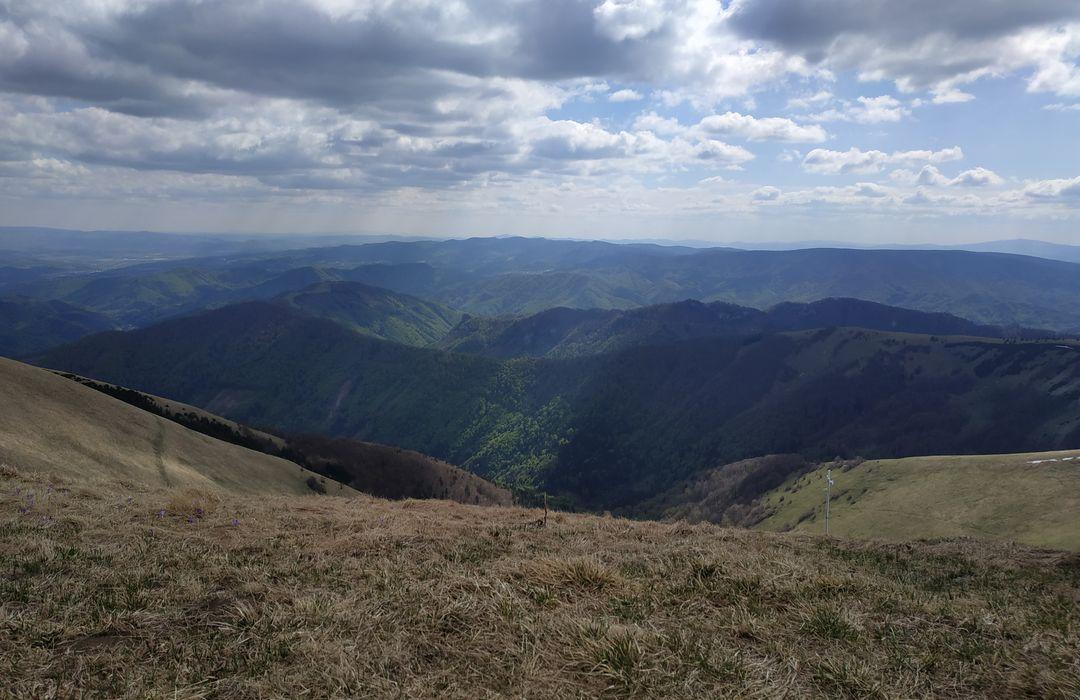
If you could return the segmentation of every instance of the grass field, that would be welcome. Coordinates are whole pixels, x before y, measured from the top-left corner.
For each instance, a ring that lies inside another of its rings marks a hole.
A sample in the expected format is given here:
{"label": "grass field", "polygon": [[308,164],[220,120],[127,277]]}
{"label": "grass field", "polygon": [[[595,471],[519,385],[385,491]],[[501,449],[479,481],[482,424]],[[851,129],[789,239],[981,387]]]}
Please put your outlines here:
{"label": "grass field", "polygon": [[[78,383],[33,366],[0,358],[0,462],[20,465],[21,470],[45,472],[74,480],[112,479],[157,486],[198,488],[245,494],[309,494],[307,479],[319,476],[291,462],[217,440],[195,432],[166,419],[131,406]],[[347,486],[340,492],[353,493]]]}
{"label": "grass field", "polygon": [[[1029,544],[1078,551],[1080,547],[1080,450],[1076,451],[1007,455],[928,457],[867,461],[846,470],[834,469],[829,531],[840,537],[897,541],[925,538],[966,536],[1015,540]],[[773,514],[757,526],[763,529],[823,533],[823,513],[826,466],[790,480],[760,500]]]}
{"label": "grass field", "polygon": [[1026,697],[1069,698],[1080,692],[1080,559],[1074,554],[968,539],[902,544],[865,543],[808,536],[557,514],[540,528],[538,511],[427,501],[383,501],[367,497],[248,497],[127,486],[111,481],[84,486],[7,466],[0,473],[0,694],[13,697],[506,697]]}

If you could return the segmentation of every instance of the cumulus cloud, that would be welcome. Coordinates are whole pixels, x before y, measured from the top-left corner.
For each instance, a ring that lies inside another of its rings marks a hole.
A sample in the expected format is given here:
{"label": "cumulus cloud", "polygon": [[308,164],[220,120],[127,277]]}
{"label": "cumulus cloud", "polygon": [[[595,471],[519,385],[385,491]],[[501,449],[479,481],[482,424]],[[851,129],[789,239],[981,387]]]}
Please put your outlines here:
{"label": "cumulus cloud", "polygon": [[699,128],[708,133],[739,137],[753,141],[771,140],[789,142],[821,142],[826,140],[828,135],[823,128],[817,125],[800,125],[790,119],[773,117],[759,118],[734,112],[727,112],[723,114],[707,116],[700,121]]}
{"label": "cumulus cloud", "polygon": [[729,25],[741,36],[754,38],[786,52],[803,57],[808,63],[836,70],[854,70],[865,80],[893,80],[902,91],[930,90],[940,103],[968,99],[958,86],[985,77],[1027,70],[1030,89],[1066,95],[1080,91],[1080,76],[1075,63],[1080,51],[1080,5],[1072,0],[1036,0],[992,2],[981,0],[913,0],[901,3],[884,0],[734,0]]}
{"label": "cumulus cloud", "polygon": [[1069,203],[1075,205],[1080,205],[1080,177],[1069,179],[1054,179],[1031,182],[1024,187],[1024,194],[1031,199],[1046,201],[1054,200]]}
{"label": "cumulus cloud", "polygon": [[[964,156],[959,147],[940,150],[779,150],[766,142],[819,145],[859,131],[850,125],[875,125],[875,135],[909,119],[913,106],[971,101],[976,80],[1022,72],[1029,91],[1062,95],[1046,109],[1071,110],[1080,90],[1080,18],[1075,1],[1038,0],[1028,2],[836,0],[526,0],[510,3],[491,0],[0,0],[0,198],[9,213],[19,197],[215,201],[388,205],[398,214],[458,206],[506,212],[505,202],[522,202],[532,211],[562,210],[736,212],[819,206],[901,210],[906,200],[942,210],[1025,207],[1058,215],[1074,206],[1074,180],[1042,180],[1018,185],[983,167],[943,174],[939,168]],[[863,175],[855,186],[802,188],[788,176],[779,190],[769,168],[807,173]],[[893,81],[896,95],[845,96],[851,78]],[[757,112],[764,95],[795,112],[774,116]],[[888,184],[868,182],[885,170]],[[756,159],[759,166],[731,175]],[[677,182],[708,183],[682,189]]]}
{"label": "cumulus cloud", "polygon": [[904,169],[894,170],[890,175],[891,179],[901,183],[935,187],[981,187],[998,186],[1004,183],[1004,179],[991,170],[982,167],[978,167],[961,172],[953,178],[949,178],[933,165],[924,165],[918,172]]}
{"label": "cumulus cloud", "polygon": [[643,95],[635,90],[629,89],[621,89],[610,94],[608,98],[610,102],[631,102],[643,99]]}
{"label": "cumulus cloud", "polygon": [[823,122],[834,121],[846,121],[867,124],[873,124],[885,122],[897,122],[910,113],[908,109],[897,98],[887,95],[873,97],[860,96],[854,101],[842,100],[838,106],[813,114],[808,117],[811,121]]}
{"label": "cumulus cloud", "polygon": [[887,153],[877,150],[863,151],[855,146],[845,151],[838,151],[826,149],[813,149],[803,158],[802,165],[806,171],[821,174],[871,173],[879,172],[887,166],[906,165],[920,162],[940,163],[963,159],[963,152],[959,146],[936,151],[922,150],[898,151]]}
{"label": "cumulus cloud", "polygon": [[964,171],[948,182],[950,186],[976,187],[993,186],[1002,184],[1003,180],[998,174],[986,168],[979,167]]}

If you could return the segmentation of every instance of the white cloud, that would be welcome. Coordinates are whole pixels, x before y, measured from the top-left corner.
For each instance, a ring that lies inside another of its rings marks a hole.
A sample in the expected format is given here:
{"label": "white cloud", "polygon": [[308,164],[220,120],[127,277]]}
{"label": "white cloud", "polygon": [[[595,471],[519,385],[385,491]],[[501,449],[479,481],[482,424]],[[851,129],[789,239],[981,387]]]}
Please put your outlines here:
{"label": "white cloud", "polygon": [[629,89],[621,89],[610,94],[608,100],[612,102],[628,102],[643,100],[643,95],[635,90]]}
{"label": "white cloud", "polygon": [[773,117],[759,118],[734,112],[728,112],[721,115],[713,115],[703,118],[697,127],[708,133],[735,136],[754,141],[772,140],[790,142],[821,142],[826,140],[828,135],[824,129],[817,125],[800,125],[790,119]]}
{"label": "white cloud", "polygon": [[988,169],[980,167],[964,171],[948,182],[950,186],[976,187],[993,186],[1001,185],[1004,181],[999,175]]}
{"label": "white cloud", "polygon": [[968,99],[960,87],[978,80],[1025,72],[1029,90],[1067,96],[1080,94],[1080,70],[1075,63],[1080,55],[1080,4],[1072,0],[1036,0],[989,2],[985,0],[910,0],[906,2],[869,2],[865,0],[734,0],[731,15],[732,28],[742,37],[759,39],[790,54],[802,56],[821,69],[852,71],[865,81],[891,80],[903,92],[929,90],[940,103]]}
{"label": "white cloud", "polygon": [[804,110],[809,108],[829,101],[833,99],[833,94],[827,90],[821,90],[817,92],[806,96],[788,98],[787,109],[800,110]]}
{"label": "white cloud", "polygon": [[1074,204],[1080,204],[1080,176],[1070,179],[1054,179],[1031,182],[1024,186],[1024,193],[1027,197],[1037,200],[1057,200]]}
{"label": "white cloud", "polygon": [[751,199],[756,202],[765,202],[778,200],[782,193],[780,189],[772,186],[764,186],[751,191]]}
{"label": "white cloud", "polygon": [[660,29],[667,19],[667,10],[662,0],[604,0],[593,11],[600,32],[616,41],[639,40]]}
{"label": "white cloud", "polygon": [[873,97],[860,96],[854,102],[845,100],[840,102],[839,106],[835,107],[813,114],[808,117],[811,121],[823,122],[836,121],[843,121],[867,124],[873,124],[885,122],[897,122],[909,114],[909,110],[897,99],[888,95]]}
{"label": "white cloud", "polygon": [[981,187],[998,186],[1004,183],[1004,179],[991,170],[982,167],[978,167],[964,171],[952,178],[946,176],[936,167],[928,164],[922,167],[918,172],[902,169],[894,170],[889,177],[896,182],[934,187]]}
{"label": "white cloud", "polygon": [[975,99],[974,95],[955,88],[948,87],[934,90],[933,95],[932,102],[939,105],[944,104],[964,103]]}
{"label": "white cloud", "polygon": [[635,120],[633,124],[633,129],[639,131],[651,131],[657,134],[666,135],[671,135],[683,132],[685,128],[681,125],[677,119],[668,117],[663,117],[654,112],[650,112],[639,115]]}
{"label": "white cloud", "polygon": [[937,151],[923,150],[897,151],[890,154],[877,150],[863,151],[855,146],[846,151],[838,151],[826,149],[814,149],[807,153],[802,162],[805,171],[821,174],[870,173],[879,172],[887,166],[903,165],[921,162],[939,163],[962,159],[963,153],[959,146]]}

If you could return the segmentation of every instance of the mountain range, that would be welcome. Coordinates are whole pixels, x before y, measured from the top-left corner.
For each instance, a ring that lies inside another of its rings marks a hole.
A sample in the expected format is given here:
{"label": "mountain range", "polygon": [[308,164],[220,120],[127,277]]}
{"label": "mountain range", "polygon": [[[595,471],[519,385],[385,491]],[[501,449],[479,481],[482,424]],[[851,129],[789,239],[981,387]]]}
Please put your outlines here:
{"label": "mountain range", "polygon": [[1055,337],[1053,333],[1028,329],[1011,329],[974,323],[949,314],[914,311],[856,299],[825,299],[809,303],[784,302],[764,311],[723,302],[703,303],[694,300],[623,310],[553,308],[527,317],[469,317],[438,341],[438,347],[452,351],[501,358],[526,357],[567,357],[605,353],[640,345],[654,345],[710,336],[745,335],[845,326],[876,330],[954,336],[1046,338]]}
{"label": "mountain range", "polygon": [[36,362],[184,401],[243,422],[393,444],[445,459],[487,478],[555,491],[587,507],[628,507],[700,469],[769,453],[799,452],[810,458],[844,456],[889,457],[938,453],[1026,451],[1063,448],[1080,441],[1080,364],[1077,344],[1058,341],[1012,343],[984,338],[961,338],[844,328],[703,337],[564,359],[496,359],[407,346],[364,335],[281,304],[250,301],[128,332],[106,332],[38,356]]}
{"label": "mountain range", "polygon": [[849,297],[923,311],[949,313],[981,324],[1038,328],[1071,334],[1080,329],[1080,309],[1073,302],[1080,294],[1080,265],[1027,256],[959,251],[818,249],[785,251],[750,251],[531,239],[498,238],[451,241],[390,242],[155,262],[89,274],[73,274],[10,286],[7,292],[39,300],[60,300],[107,316],[120,327],[144,326],[172,316],[242,301],[267,299],[323,281],[355,281],[422,298],[471,315],[528,315],[556,307],[622,309],[693,299],[767,309],[784,302],[809,302],[827,298]]}

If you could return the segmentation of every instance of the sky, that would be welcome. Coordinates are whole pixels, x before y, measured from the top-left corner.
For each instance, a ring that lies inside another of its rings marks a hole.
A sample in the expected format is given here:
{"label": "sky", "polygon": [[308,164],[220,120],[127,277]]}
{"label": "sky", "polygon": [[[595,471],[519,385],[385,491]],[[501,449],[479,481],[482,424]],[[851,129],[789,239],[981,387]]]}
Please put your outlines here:
{"label": "sky", "polygon": [[0,0],[0,225],[184,231],[339,232],[448,236],[505,234],[724,241],[832,240],[865,243],[959,243],[1019,237],[1080,244],[1080,1],[1070,0],[160,0]]}

